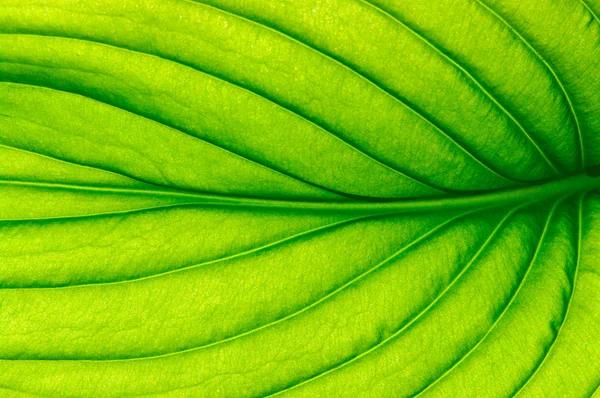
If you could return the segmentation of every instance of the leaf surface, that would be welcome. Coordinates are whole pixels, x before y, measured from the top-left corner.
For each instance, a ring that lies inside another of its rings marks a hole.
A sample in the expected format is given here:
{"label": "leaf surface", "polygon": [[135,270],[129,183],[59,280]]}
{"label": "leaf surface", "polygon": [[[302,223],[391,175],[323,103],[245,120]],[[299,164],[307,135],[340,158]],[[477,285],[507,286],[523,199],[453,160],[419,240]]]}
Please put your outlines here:
{"label": "leaf surface", "polygon": [[12,397],[258,397],[276,396],[303,397],[591,397],[600,394],[600,118],[600,5],[597,0],[404,0],[284,0],[264,1],[200,0],[4,0],[0,7],[0,396]]}

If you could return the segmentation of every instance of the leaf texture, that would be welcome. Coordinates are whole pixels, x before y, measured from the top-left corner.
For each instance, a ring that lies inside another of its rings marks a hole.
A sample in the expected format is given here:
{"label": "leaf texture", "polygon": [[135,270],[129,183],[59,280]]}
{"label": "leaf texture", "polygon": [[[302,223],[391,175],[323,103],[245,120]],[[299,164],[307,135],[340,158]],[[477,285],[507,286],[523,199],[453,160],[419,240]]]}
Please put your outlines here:
{"label": "leaf texture", "polygon": [[0,395],[10,397],[272,397],[597,397],[600,390],[600,180],[596,176],[600,159],[600,3],[596,0],[283,0],[263,1],[201,0],[3,0],[0,13]]}

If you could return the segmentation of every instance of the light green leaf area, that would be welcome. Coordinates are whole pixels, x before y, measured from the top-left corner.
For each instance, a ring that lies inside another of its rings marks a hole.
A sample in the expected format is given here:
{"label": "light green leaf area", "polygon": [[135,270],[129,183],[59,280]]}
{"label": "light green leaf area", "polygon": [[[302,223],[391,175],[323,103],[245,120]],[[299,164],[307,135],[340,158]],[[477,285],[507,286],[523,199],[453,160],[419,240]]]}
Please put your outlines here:
{"label": "light green leaf area", "polygon": [[3,0],[0,4],[0,396],[5,397],[542,397],[599,397],[600,388],[600,0]]}

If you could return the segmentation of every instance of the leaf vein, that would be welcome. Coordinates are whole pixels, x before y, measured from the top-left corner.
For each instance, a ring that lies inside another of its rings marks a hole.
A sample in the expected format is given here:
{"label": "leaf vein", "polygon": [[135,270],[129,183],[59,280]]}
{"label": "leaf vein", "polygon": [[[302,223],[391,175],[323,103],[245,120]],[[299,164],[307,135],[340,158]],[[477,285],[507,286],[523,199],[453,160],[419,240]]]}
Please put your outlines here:
{"label": "leaf vein", "polygon": [[223,13],[228,14],[274,32],[302,46],[311,50],[325,58],[332,61],[346,69],[380,90],[386,95],[390,97],[419,118],[431,126],[436,132],[449,141],[460,150],[482,167],[494,175],[510,182],[524,182],[517,179],[509,177],[485,162],[459,142],[440,126],[418,109],[415,105],[395,94],[388,88],[379,83],[340,58],[333,55],[329,54],[313,45],[274,26],[250,18],[226,9],[218,7],[212,4],[207,4],[200,0],[181,0],[183,1],[196,3],[203,6],[217,10]]}
{"label": "leaf vein", "polygon": [[491,100],[494,105],[498,108],[514,123],[536,150],[551,169],[555,175],[562,175],[554,164],[545,152],[531,135],[526,130],[513,113],[510,112],[491,92],[487,90],[479,80],[461,64],[445,51],[444,51],[440,45],[432,40],[427,38],[415,29],[411,27],[406,23],[383,8],[376,5],[368,0],[356,0],[366,4],[377,10],[383,15],[393,20],[427,45],[446,61],[456,68],[474,84],[476,88],[480,90],[483,94]]}
{"label": "leaf vein", "polygon": [[464,355],[448,369],[418,392],[414,397],[420,396],[445,378],[449,374],[453,371],[473,353],[486,339],[493,331],[511,307],[523,286],[537,258],[550,225],[551,221],[556,210],[562,199],[558,199],[554,204],[550,210],[537,246],[530,262],[519,284],[500,314],[482,337],[477,341],[475,345],[468,350]]}
{"label": "leaf vein", "polygon": [[[449,219],[416,238],[374,266],[323,296],[317,300],[310,303],[290,314],[253,329],[213,342],[199,346],[158,355],[117,359],[62,359],[60,360],[72,361],[95,362],[116,362],[146,360],[182,354],[212,347],[238,339],[242,337],[247,336],[262,330],[291,319],[317,306],[357,283],[369,275],[375,272],[400,255],[418,244],[429,237],[434,235],[444,227],[465,216],[477,212],[472,210],[458,215]],[[14,359],[18,361],[24,359]]]}
{"label": "leaf vein", "polygon": [[[99,171],[125,178],[134,182],[146,184],[159,189],[166,189],[188,193],[194,193],[198,191],[188,191],[181,188],[159,184],[140,179],[120,171],[113,170],[99,166],[81,163],[71,160],[64,159],[57,156],[52,155],[35,151],[31,149],[26,149],[2,143],[0,143],[0,147],[2,147],[21,152],[31,154],[56,161],[62,163]],[[4,116],[1,113],[0,116]]]}
{"label": "leaf vein", "polygon": [[379,217],[391,216],[394,214],[386,214],[384,215],[373,215],[357,217],[335,222],[306,230],[260,246],[230,255],[207,261],[186,266],[171,270],[129,279],[122,279],[110,281],[85,283],[55,286],[9,287],[0,287],[0,290],[44,290],[53,289],[51,290],[90,287],[101,287],[109,285],[119,285],[162,277],[199,268],[201,267],[232,260],[252,254],[268,250],[299,238],[303,238],[325,231],[346,225]]}
{"label": "leaf vein", "polygon": [[417,324],[428,311],[434,307],[445,295],[461,278],[469,269],[471,266],[486,249],[488,245],[507,220],[517,211],[526,205],[522,205],[509,212],[499,223],[473,257],[444,289],[426,307],[413,317],[399,329],[387,337],[377,343],[368,349],[345,361],[297,383],[267,395],[264,397],[269,397],[281,394],[292,389],[314,381],[326,375],[339,370],[374,352],[384,346],[391,341],[399,336],[413,325]]}
{"label": "leaf vein", "polygon": [[[451,190],[426,181],[381,159],[356,146],[311,118],[290,107],[286,106],[253,88],[240,85],[222,76],[207,71],[183,62],[174,58],[168,58],[159,54],[140,51],[127,47],[110,44],[100,41],[69,36],[22,34],[30,36],[52,37],[94,43],[127,51],[154,57],[182,66],[215,79],[223,83],[247,92],[262,99],[295,116],[328,135],[333,137],[344,146],[357,153],[369,159],[382,168],[389,170],[417,183],[444,192],[450,192]],[[289,172],[267,164],[262,160],[252,159],[246,155],[217,144],[205,138],[201,138],[184,130],[167,123],[130,110],[115,106],[117,108],[161,124],[169,128],[193,137],[245,160],[259,165],[278,173],[318,188],[341,195],[348,196],[347,194],[313,183]],[[96,98],[80,93],[73,93],[113,106]]]}
{"label": "leaf vein", "polygon": [[539,61],[552,75],[559,87],[563,97],[566,101],[575,126],[575,137],[579,145],[580,167],[580,171],[584,170],[586,165],[585,158],[585,150],[582,132],[580,124],[573,102],[557,72],[550,62],[510,23],[503,17],[499,13],[494,10],[482,0],[473,0],[508,28],[534,55]]}
{"label": "leaf vein", "polygon": [[[223,151],[233,156],[267,170],[281,176],[321,190],[339,195],[345,197],[350,198],[349,194],[336,191],[309,181],[305,180],[286,171],[278,169],[274,167],[248,157],[242,154],[216,144],[204,138],[202,138],[164,122],[137,112],[115,106],[109,103],[81,92],[70,91],[54,88],[49,86],[27,83],[12,83],[25,86],[36,87],[40,87],[45,89],[63,92],[81,96],[105,105],[113,107],[145,119],[162,125],[172,130],[190,137],[194,138],[199,141]],[[20,65],[24,63],[11,62],[12,64]],[[29,66],[31,64],[23,64]]]}
{"label": "leaf vein", "polygon": [[571,284],[571,289],[568,300],[566,310],[556,334],[543,354],[541,359],[530,374],[512,396],[515,397],[522,393],[526,387],[535,377],[548,359],[565,325],[572,307],[573,298],[575,293],[577,279],[581,257],[582,234],[583,210],[583,202],[586,194],[582,194],[578,202],[577,219],[577,256]]}

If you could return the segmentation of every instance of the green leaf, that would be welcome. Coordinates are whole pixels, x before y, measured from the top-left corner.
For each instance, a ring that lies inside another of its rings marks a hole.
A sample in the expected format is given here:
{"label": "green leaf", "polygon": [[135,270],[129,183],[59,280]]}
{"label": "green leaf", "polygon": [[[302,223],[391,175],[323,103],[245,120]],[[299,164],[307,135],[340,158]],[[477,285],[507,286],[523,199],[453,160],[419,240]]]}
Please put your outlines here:
{"label": "green leaf", "polygon": [[0,391],[2,397],[253,397],[257,396],[322,397],[597,397],[600,393],[600,97],[600,1],[596,0],[244,0],[4,0],[0,6]]}

